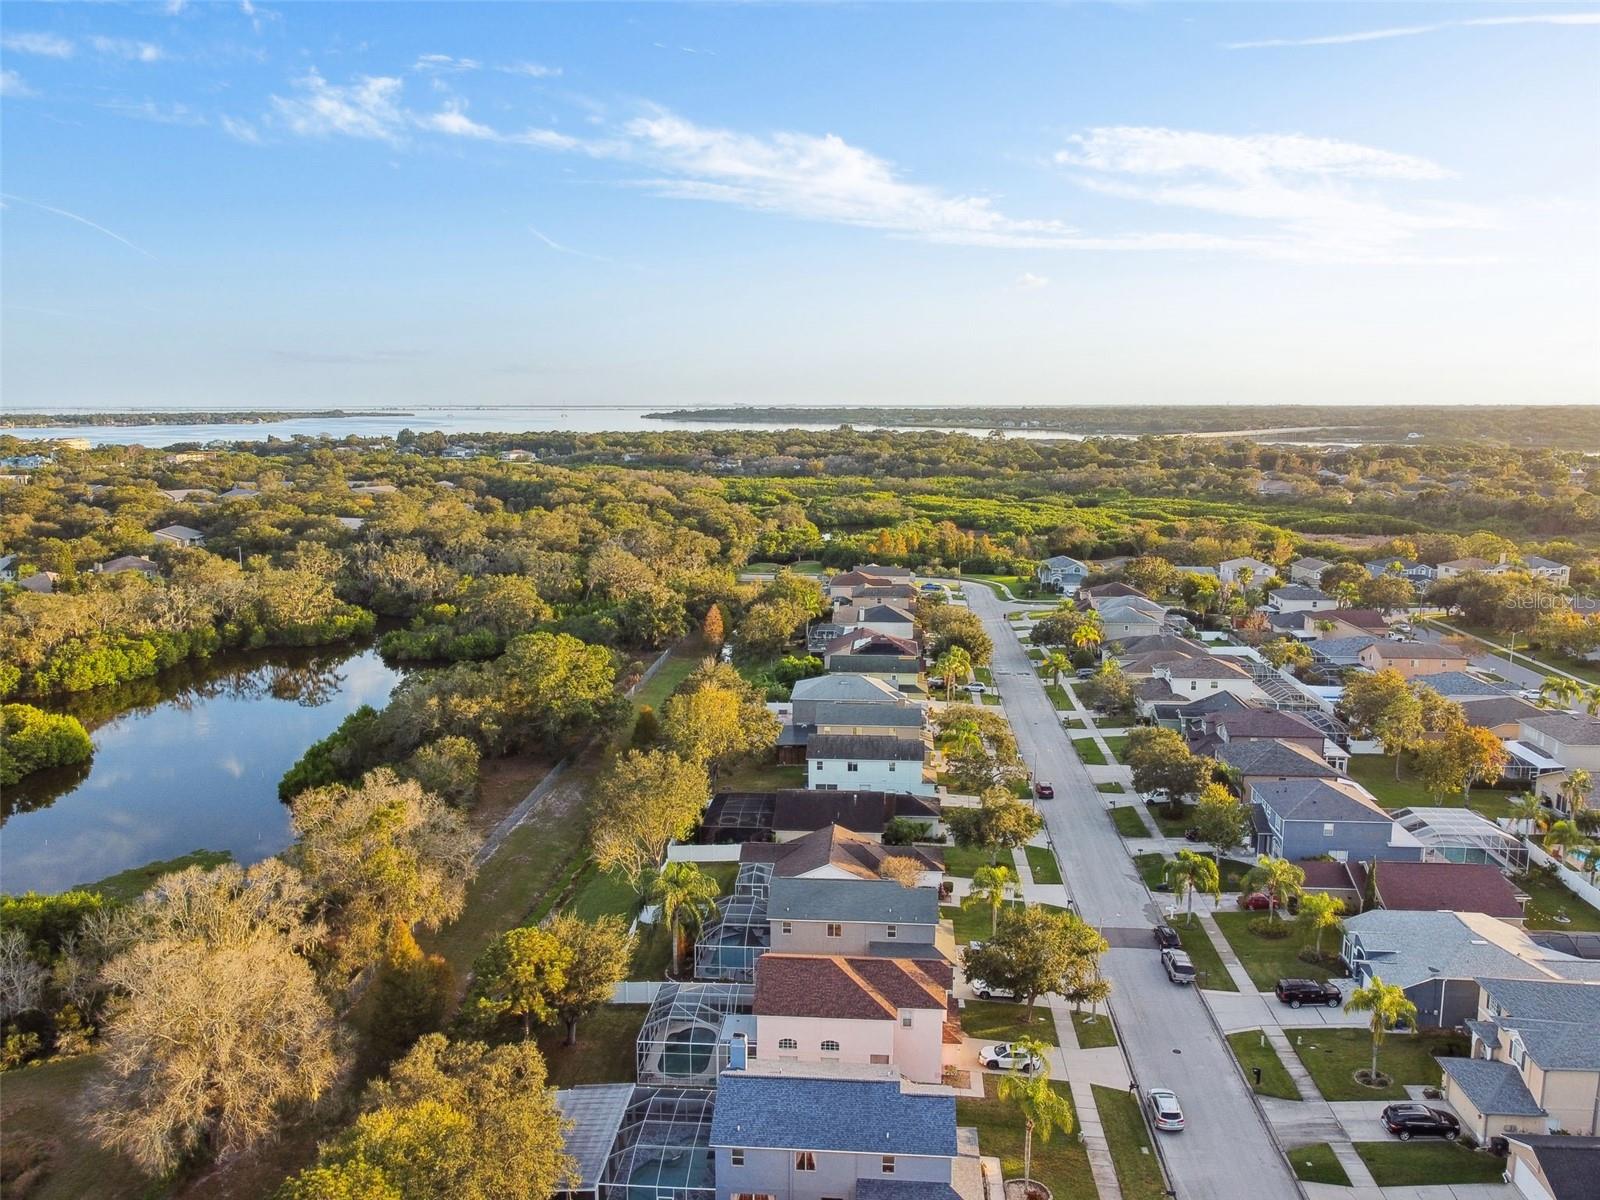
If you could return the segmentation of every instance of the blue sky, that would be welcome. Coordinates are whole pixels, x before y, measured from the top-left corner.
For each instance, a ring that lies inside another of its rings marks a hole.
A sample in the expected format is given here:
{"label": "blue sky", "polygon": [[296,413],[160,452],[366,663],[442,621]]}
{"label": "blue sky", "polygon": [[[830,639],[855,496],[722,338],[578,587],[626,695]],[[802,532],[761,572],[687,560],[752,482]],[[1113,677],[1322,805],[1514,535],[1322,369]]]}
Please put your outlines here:
{"label": "blue sky", "polygon": [[3,20],[3,375],[7,402],[29,406],[705,403],[1600,402],[1600,104],[1600,7],[1556,4],[687,5],[257,4],[6,4]]}

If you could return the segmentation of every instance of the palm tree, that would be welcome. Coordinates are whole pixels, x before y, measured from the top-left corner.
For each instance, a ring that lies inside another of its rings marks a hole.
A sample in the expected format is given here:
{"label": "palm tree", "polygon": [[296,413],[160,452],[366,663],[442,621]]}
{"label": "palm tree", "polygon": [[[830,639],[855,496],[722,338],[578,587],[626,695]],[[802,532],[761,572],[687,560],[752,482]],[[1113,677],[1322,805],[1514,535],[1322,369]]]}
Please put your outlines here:
{"label": "palm tree", "polygon": [[1593,716],[1600,715],[1600,684],[1586,689],[1580,698],[1588,715]]}
{"label": "palm tree", "polygon": [[1565,708],[1579,700],[1585,694],[1585,688],[1579,681],[1565,676],[1547,676],[1541,684],[1539,702],[1541,706]]}
{"label": "palm tree", "polygon": [[1320,961],[1321,955],[1321,941],[1325,932],[1339,927],[1343,913],[1343,903],[1326,893],[1314,892],[1303,896],[1300,903],[1298,918],[1303,927],[1315,933],[1315,953]]}
{"label": "palm tree", "polygon": [[968,651],[962,646],[952,645],[941,654],[934,664],[935,671],[943,676],[947,702],[951,697],[958,674],[964,681],[971,673],[972,663]]}
{"label": "palm tree", "polygon": [[1525,839],[1543,813],[1548,811],[1538,796],[1531,793],[1526,793],[1511,800],[1508,807],[1508,816],[1521,827],[1521,836]]}
{"label": "palm tree", "polygon": [[1048,652],[1041,665],[1050,673],[1053,683],[1059,687],[1062,675],[1072,668],[1071,661],[1066,654],[1058,650]]}
{"label": "palm tree", "polygon": [[948,740],[948,748],[957,752],[982,748],[982,735],[976,721],[968,717],[963,717],[946,726],[945,735]]}
{"label": "palm tree", "polygon": [[1584,768],[1575,768],[1569,772],[1558,788],[1558,794],[1566,801],[1568,810],[1576,820],[1581,818],[1594,787],[1594,779],[1592,773]]}
{"label": "palm tree", "polygon": [[1018,881],[1012,869],[1003,865],[987,865],[978,868],[974,873],[970,890],[963,902],[964,906],[976,907],[987,906],[991,917],[991,937],[996,932],[999,914]]}
{"label": "palm tree", "polygon": [[1580,831],[1574,820],[1559,820],[1552,823],[1544,836],[1543,845],[1546,852],[1564,860],[1570,852],[1584,848],[1589,841]]}
{"label": "palm tree", "polygon": [[1080,650],[1090,650],[1098,648],[1103,643],[1103,629],[1098,612],[1091,612],[1083,623],[1079,624],[1072,634],[1074,648]]}
{"label": "palm tree", "polygon": [[1301,894],[1305,878],[1305,870],[1284,859],[1260,856],[1256,867],[1247,873],[1244,881],[1247,888],[1264,891],[1268,895],[1273,915],[1279,906],[1287,906],[1292,898]]}
{"label": "palm tree", "polygon": [[1414,1024],[1417,1013],[1415,1004],[1407,998],[1402,988],[1397,985],[1386,984],[1375,974],[1369,985],[1354,991],[1344,1006],[1345,1012],[1364,1012],[1372,1014],[1369,1024],[1372,1037],[1372,1054],[1369,1080],[1374,1086],[1379,1078],[1378,1067],[1379,1049],[1387,1031],[1403,1021]]}
{"label": "palm tree", "polygon": [[718,910],[720,887],[717,881],[691,862],[670,860],[658,873],[651,887],[651,898],[661,906],[661,915],[671,931],[674,948],[673,961],[675,974],[681,973],[682,955],[691,932],[697,932]]}
{"label": "palm tree", "polygon": [[1020,1061],[1034,1064],[1028,1073],[1008,1072],[999,1079],[996,1093],[999,1100],[1016,1103],[1024,1119],[1024,1144],[1023,1175],[1025,1184],[1031,1180],[1031,1149],[1035,1131],[1046,1143],[1055,1131],[1071,1134],[1074,1122],[1071,1102],[1052,1086],[1049,1079],[1048,1055],[1052,1048],[1032,1038],[1021,1038],[1014,1045],[1027,1056]]}
{"label": "palm tree", "polygon": [[1165,865],[1164,876],[1177,898],[1186,899],[1187,923],[1193,924],[1193,895],[1195,891],[1202,891],[1215,896],[1220,896],[1220,875],[1217,865],[1211,858],[1186,850],[1180,850],[1174,860]]}

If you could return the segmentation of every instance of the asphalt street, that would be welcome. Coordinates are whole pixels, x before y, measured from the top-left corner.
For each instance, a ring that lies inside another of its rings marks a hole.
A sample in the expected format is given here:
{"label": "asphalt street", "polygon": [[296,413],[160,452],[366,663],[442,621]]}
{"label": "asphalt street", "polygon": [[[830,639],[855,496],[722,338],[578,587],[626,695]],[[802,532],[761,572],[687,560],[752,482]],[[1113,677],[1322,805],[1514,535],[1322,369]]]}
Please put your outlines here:
{"label": "asphalt street", "polygon": [[1180,1133],[1159,1134],[1178,1196],[1190,1200],[1287,1200],[1300,1192],[1237,1071],[1231,1055],[1194,989],[1169,983],[1149,931],[1161,912],[1138,876],[1120,838],[1105,812],[1107,796],[1099,793],[1074,751],[1024,650],[1003,615],[1019,605],[1002,601],[986,586],[968,584],[964,594],[994,640],[994,679],[1023,753],[1039,779],[1053,783],[1056,799],[1038,802],[1071,895],[1082,917],[1105,931],[1114,948],[1103,957],[1103,972],[1113,985],[1111,1004],[1140,1091],[1159,1085],[1178,1093],[1188,1126]]}

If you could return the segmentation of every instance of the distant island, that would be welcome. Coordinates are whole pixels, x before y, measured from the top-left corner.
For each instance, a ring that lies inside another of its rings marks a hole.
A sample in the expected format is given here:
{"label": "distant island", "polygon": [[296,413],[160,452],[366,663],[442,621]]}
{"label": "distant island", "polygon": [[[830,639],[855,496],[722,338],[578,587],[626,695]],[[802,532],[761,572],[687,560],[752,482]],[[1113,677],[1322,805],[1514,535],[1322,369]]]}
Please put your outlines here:
{"label": "distant island", "polygon": [[645,414],[648,419],[722,422],[747,426],[809,424],[991,429],[1054,432],[1076,436],[1201,434],[1213,436],[1231,435],[1258,441],[1397,443],[1472,442],[1600,450],[1600,406],[1440,406],[1228,405],[1176,406],[1121,405],[1072,407],[918,406],[784,408],[755,406],[664,411]]}
{"label": "distant island", "polygon": [[390,416],[410,416],[415,414],[398,410],[378,410],[357,412],[335,409],[321,410],[203,410],[66,413],[38,413],[18,412],[0,413],[0,428],[46,428],[92,426],[115,426],[130,427],[164,425],[258,424],[304,419],[352,419],[377,415]]}

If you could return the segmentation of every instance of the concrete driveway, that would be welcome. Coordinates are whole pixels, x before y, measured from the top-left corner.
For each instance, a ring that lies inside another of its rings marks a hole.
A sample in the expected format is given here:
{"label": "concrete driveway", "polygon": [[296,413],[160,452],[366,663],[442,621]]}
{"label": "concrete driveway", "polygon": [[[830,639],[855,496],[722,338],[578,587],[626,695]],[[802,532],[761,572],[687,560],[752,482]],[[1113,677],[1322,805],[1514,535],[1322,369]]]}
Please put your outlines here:
{"label": "concrete driveway", "polygon": [[1105,810],[1105,800],[1074,751],[1023,649],[1003,616],[1006,607],[987,586],[968,584],[969,604],[993,639],[995,678],[1020,747],[1036,776],[1053,782],[1057,799],[1038,802],[1070,892],[1084,918],[1106,931],[1114,947],[1102,958],[1102,971],[1114,988],[1111,1002],[1138,1087],[1172,1088],[1186,1109],[1187,1130],[1159,1139],[1178,1196],[1188,1200],[1283,1200],[1299,1190],[1239,1075],[1235,1061],[1195,989],[1173,987],[1162,970],[1149,930],[1161,912],[1143,885]]}

